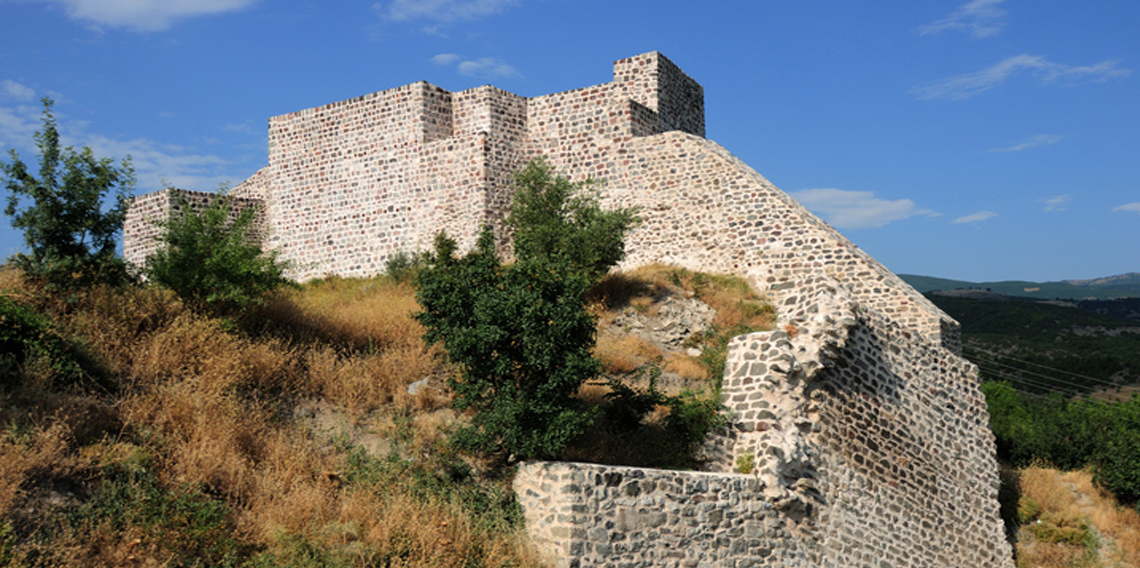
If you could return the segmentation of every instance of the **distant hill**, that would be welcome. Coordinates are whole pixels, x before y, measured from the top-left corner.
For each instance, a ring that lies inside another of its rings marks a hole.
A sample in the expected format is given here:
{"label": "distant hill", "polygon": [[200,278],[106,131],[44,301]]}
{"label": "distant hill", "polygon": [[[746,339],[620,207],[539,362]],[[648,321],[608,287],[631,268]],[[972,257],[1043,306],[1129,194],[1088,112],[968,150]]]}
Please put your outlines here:
{"label": "distant hill", "polygon": [[986,282],[973,282],[916,275],[898,274],[902,279],[922,293],[966,289],[973,289],[1038,300],[1053,299],[1094,299],[1101,300],[1140,297],[1140,272],[1095,279],[1048,282],[1014,281]]}
{"label": "distant hill", "polygon": [[1058,301],[1031,300],[981,291],[926,293],[927,297],[962,325],[963,356],[979,365],[983,380],[1007,380],[1020,390],[1037,393],[1059,392],[1071,395],[1078,394],[1108,393],[1122,387],[1140,382],[1140,324],[1135,317],[1140,311],[1140,299],[1081,301]]}

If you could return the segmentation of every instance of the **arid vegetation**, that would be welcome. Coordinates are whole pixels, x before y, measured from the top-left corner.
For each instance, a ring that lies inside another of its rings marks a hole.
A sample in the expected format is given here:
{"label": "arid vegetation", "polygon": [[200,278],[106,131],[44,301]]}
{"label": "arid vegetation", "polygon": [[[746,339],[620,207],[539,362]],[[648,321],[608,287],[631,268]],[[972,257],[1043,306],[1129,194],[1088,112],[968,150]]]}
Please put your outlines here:
{"label": "arid vegetation", "polygon": [[[412,286],[387,278],[365,280],[332,278],[281,291],[238,317],[213,317],[191,311],[171,293],[156,287],[89,287],[66,297],[54,296],[10,268],[0,271],[4,324],[21,316],[32,341],[1,341],[0,368],[0,566],[427,566],[520,566],[540,563],[523,541],[519,513],[507,486],[509,472],[457,454],[446,434],[466,418],[451,410],[451,393],[443,386],[452,370],[438,349],[425,348]],[[623,309],[655,309],[653,297],[668,293],[699,297],[718,308],[717,329],[769,325],[771,311],[739,281],[661,267],[608,277],[591,291],[591,310],[604,325]],[[665,445],[656,455],[646,451],[645,437],[666,438],[670,407],[654,404],[644,420],[623,431],[606,411],[593,429],[567,449],[563,457],[623,461],[677,459]],[[658,379],[661,395],[681,398],[681,375],[668,369],[682,355],[654,345],[644,362],[663,361],[666,370]],[[687,372],[688,403],[712,400],[715,385],[705,366]],[[612,405],[612,388],[603,378],[587,383],[579,395],[582,404]],[[715,362],[718,332],[695,336],[689,344],[701,354],[691,360]],[[626,376],[633,393],[647,393],[651,366]],[[616,364],[598,348],[606,368]]]}
{"label": "arid vegetation", "polygon": [[1048,467],[1033,466],[1018,470],[1007,470],[1008,486],[1019,488],[1010,495],[1017,497],[1016,510],[1017,525],[1014,529],[1018,567],[1057,568],[1105,568],[1132,567],[1140,565],[1140,515],[1135,508],[1122,506],[1108,493],[1093,483],[1091,474],[1086,471],[1062,472]]}

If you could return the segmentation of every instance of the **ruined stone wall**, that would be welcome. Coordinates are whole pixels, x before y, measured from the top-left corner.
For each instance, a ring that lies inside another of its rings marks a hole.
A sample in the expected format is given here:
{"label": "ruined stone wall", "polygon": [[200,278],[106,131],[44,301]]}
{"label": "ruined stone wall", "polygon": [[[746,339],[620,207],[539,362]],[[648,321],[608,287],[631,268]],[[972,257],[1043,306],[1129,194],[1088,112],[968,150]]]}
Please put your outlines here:
{"label": "ruined stone wall", "polygon": [[763,483],[763,495],[790,518],[799,519],[799,531],[824,545],[821,566],[872,566],[884,561],[893,566],[1001,566],[1011,564],[1012,551],[1004,540],[997,502],[998,474],[993,462],[994,444],[976,368],[950,351],[893,322],[876,311],[863,309],[836,281],[826,277],[809,277],[774,295],[781,308],[776,330],[733,338],[722,391],[735,419],[729,432],[710,443],[709,454],[715,471],[739,471],[744,463],[751,464],[751,474]]}
{"label": "ruined stone wall", "polygon": [[817,566],[811,561],[818,556],[818,545],[801,537],[794,525],[770,502],[763,498],[761,483],[755,477],[710,473],[669,471],[575,463],[530,462],[520,466],[515,488],[532,538],[551,564],[560,568],[596,566],[759,568],[771,566],[785,568]]}

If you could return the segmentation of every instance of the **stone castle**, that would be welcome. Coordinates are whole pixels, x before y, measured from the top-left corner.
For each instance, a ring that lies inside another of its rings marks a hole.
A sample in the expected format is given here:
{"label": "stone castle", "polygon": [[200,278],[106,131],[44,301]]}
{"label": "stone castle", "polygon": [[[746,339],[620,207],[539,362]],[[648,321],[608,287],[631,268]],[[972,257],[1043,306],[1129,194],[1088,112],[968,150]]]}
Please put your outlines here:
{"label": "stone castle", "polygon": [[[867,254],[720,146],[704,138],[703,88],[662,55],[654,52],[614,62],[612,82],[530,99],[489,86],[453,92],[422,82],[269,119],[269,164],[232,191],[238,206],[260,208],[266,244],[295,264],[294,278],[378,275],[392,254],[426,249],[441,229],[469,248],[484,223],[501,232],[514,172],[532,157],[543,156],[558,173],[574,180],[601,178],[603,205],[640,208],[643,221],[627,239],[625,268],[654,263],[743,276],[778,309],[777,330],[736,337],[730,346],[722,390],[732,425],[708,444],[709,472],[681,472],[554,462],[523,464],[515,483],[533,542],[560,566],[887,567],[1013,567],[1012,554],[998,510],[998,466],[976,367],[960,357],[958,324]],[[180,192],[197,208],[212,198],[210,194],[165,190],[136,198],[123,233],[125,257],[139,264],[155,246],[152,220],[169,214]],[[737,473],[740,459],[752,459],[752,473]]]}

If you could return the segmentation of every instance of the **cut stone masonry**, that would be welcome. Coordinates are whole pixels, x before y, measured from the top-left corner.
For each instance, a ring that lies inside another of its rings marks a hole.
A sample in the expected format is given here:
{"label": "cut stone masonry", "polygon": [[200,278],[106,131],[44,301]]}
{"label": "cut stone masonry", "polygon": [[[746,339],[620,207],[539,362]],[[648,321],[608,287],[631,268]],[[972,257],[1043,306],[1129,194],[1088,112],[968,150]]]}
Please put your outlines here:
{"label": "cut stone masonry", "polygon": [[[454,93],[422,82],[269,119],[269,164],[233,190],[243,206],[261,205],[265,243],[295,264],[293,278],[377,275],[394,253],[425,250],[440,229],[470,248],[484,223],[493,226],[502,244],[510,240],[502,223],[513,192],[511,174],[536,155],[572,180],[601,179],[603,206],[639,207],[644,221],[627,238],[624,268],[657,263],[745,277],[778,307],[777,330],[736,337],[730,344],[722,394],[732,414],[731,425],[704,448],[710,473],[660,471],[569,463],[527,463],[520,468],[515,487],[535,543],[560,566],[675,566],[1012,567],[1012,556],[997,509],[997,463],[976,367],[961,358],[958,325],[914,289],[704,134],[703,88],[664,56],[654,52],[614,62],[612,82],[528,99],[488,86]],[[169,214],[174,189],[135,198],[124,233],[125,257],[138,265],[154,247],[152,221]],[[752,471],[739,474],[738,465],[752,460]]]}

